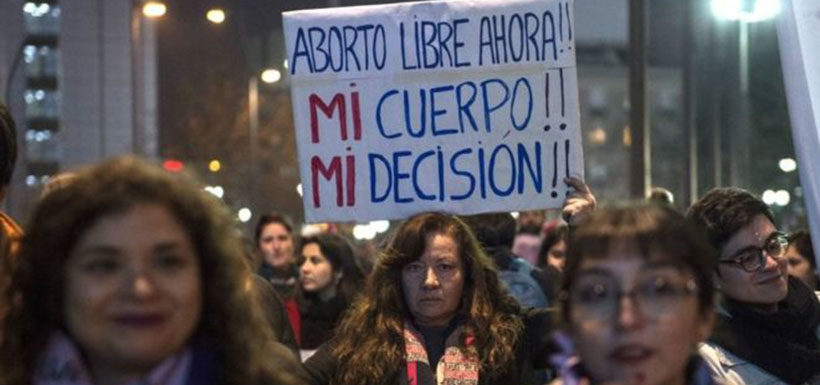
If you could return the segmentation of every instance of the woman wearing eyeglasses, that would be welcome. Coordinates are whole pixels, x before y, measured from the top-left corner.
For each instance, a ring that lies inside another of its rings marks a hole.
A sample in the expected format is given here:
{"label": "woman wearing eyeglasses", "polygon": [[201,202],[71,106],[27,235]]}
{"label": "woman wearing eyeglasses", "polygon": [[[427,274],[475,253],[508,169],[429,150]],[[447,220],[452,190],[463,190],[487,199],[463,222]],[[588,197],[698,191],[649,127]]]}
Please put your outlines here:
{"label": "woman wearing eyeglasses", "polygon": [[711,249],[682,216],[671,209],[654,205],[598,211],[571,235],[564,281],[562,285],[561,306],[564,329],[557,337],[565,352],[552,358],[564,384],[618,384],[675,385],[712,383],[708,368],[696,354],[697,344],[709,336],[714,318]]}
{"label": "woman wearing eyeglasses", "polygon": [[720,188],[711,191],[692,206],[687,215],[705,230],[710,242],[718,251],[715,281],[723,297],[718,307],[717,323],[712,338],[699,349],[713,370],[715,377],[741,384],[820,384],[820,305],[816,294],[795,278],[788,276],[785,252],[788,242],[785,235],[777,231],[772,214],[767,205],[749,192],[736,188]]}

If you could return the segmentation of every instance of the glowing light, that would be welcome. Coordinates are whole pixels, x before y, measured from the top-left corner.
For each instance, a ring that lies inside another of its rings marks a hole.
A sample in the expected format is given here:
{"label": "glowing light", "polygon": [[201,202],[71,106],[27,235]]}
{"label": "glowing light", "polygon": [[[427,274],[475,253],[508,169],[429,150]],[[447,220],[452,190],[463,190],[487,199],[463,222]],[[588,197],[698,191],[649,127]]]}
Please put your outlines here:
{"label": "glowing light", "polygon": [[220,186],[205,186],[204,190],[221,199],[224,195],[224,189]]}
{"label": "glowing light", "polygon": [[354,226],[353,231],[353,235],[355,239],[360,240],[371,240],[376,237],[377,232],[368,224],[366,225],[358,225]]}
{"label": "glowing light", "polygon": [[281,72],[275,69],[267,69],[262,72],[261,76],[261,80],[266,83],[270,84],[278,82],[281,78]]}
{"label": "glowing light", "polygon": [[763,194],[762,195],[762,199],[764,203],[768,205],[772,205],[775,203],[776,197],[776,193],[772,190],[765,190]]}
{"label": "glowing light", "polygon": [[607,135],[605,131],[603,129],[599,127],[590,132],[588,135],[590,142],[597,145],[600,145],[605,143],[607,139]]}
{"label": "glowing light", "polygon": [[775,203],[779,206],[785,206],[789,204],[790,200],[790,194],[785,190],[778,190],[775,194]]}
{"label": "glowing light", "polygon": [[244,208],[239,209],[237,215],[239,220],[244,223],[249,221],[252,217],[252,213],[250,209],[246,207],[242,207]]}
{"label": "glowing light", "polygon": [[369,223],[370,227],[374,229],[377,233],[382,233],[388,230],[390,226],[390,222],[386,220],[379,220],[377,221],[372,221]]}
{"label": "glowing light", "polygon": [[712,12],[717,18],[727,20],[747,22],[748,23],[761,21],[773,18],[780,12],[781,6],[780,0],[712,0],[711,5]]}
{"label": "glowing light", "polygon": [[792,172],[796,170],[797,166],[797,164],[795,160],[791,158],[784,158],[779,161],[779,167],[782,171],[787,172]]}
{"label": "glowing light", "polygon": [[207,11],[206,16],[207,20],[215,24],[220,24],[224,22],[226,18],[226,14],[224,10],[219,8],[215,8]]}
{"label": "glowing light", "polygon": [[216,172],[220,171],[221,167],[221,164],[219,160],[218,160],[215,159],[210,161],[208,166],[210,171],[212,172]]}
{"label": "glowing light", "polygon": [[179,172],[183,170],[184,168],[184,163],[178,160],[170,159],[163,161],[163,168],[169,171],[174,172]]}
{"label": "glowing light", "polygon": [[142,10],[143,14],[147,17],[153,18],[157,18],[162,16],[166,14],[167,8],[165,4],[161,2],[157,1],[149,1],[144,4]]}
{"label": "glowing light", "polygon": [[303,191],[302,184],[300,183],[296,185],[296,190],[300,197],[304,196],[303,195]]}

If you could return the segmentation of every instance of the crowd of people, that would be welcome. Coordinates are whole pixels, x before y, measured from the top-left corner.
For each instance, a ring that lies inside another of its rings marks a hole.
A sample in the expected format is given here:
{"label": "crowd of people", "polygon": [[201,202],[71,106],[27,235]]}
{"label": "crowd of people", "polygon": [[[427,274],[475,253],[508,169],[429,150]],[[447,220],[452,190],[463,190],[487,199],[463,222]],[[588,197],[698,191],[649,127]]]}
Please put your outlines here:
{"label": "crowd of people", "polygon": [[[670,195],[653,192],[650,202],[601,208],[585,182],[571,177],[564,181],[571,189],[558,218],[547,220],[543,212],[465,215],[426,211],[401,221],[366,262],[347,236],[335,231],[304,235],[285,215],[273,213],[260,217],[249,249],[223,203],[202,190],[197,182],[133,157],[120,157],[89,166],[48,188],[23,228],[5,215],[0,215],[0,385],[408,384],[651,384],[820,384],[820,310],[817,269],[808,231],[779,232],[769,207],[753,194],[740,188],[715,188],[682,213],[672,208]],[[16,128],[6,109],[0,106],[3,157],[0,161],[0,199],[9,183],[16,156]]]}

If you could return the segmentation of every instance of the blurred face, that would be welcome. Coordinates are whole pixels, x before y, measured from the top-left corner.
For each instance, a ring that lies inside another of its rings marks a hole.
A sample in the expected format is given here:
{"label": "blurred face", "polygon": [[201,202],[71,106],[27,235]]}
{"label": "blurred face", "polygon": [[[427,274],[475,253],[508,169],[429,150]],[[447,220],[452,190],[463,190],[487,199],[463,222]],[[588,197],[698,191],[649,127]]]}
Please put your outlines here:
{"label": "blurred face", "polygon": [[517,220],[519,227],[533,227],[539,229],[542,224],[543,224],[545,219],[544,212],[539,210],[532,211],[524,211],[520,212]]}
{"label": "blurred face", "polygon": [[548,252],[546,257],[547,259],[547,264],[554,267],[559,271],[563,272],[565,263],[566,247],[566,242],[562,240],[551,247]]}
{"label": "blurred face", "polygon": [[[768,253],[764,253],[765,259],[763,266],[756,271],[748,272],[735,263],[718,263],[719,276],[715,278],[721,291],[724,295],[735,300],[751,304],[764,312],[775,311],[777,307],[777,303],[785,298],[787,294],[787,263],[785,258],[776,258]],[[755,219],[732,236],[722,249],[719,261],[729,261],[746,251],[764,247],[767,241],[776,232],[776,228],[766,216],[758,215]]]}
{"label": "blurred face", "polygon": [[263,255],[264,261],[275,268],[280,269],[284,269],[294,262],[294,248],[292,235],[288,232],[286,227],[279,223],[269,223],[263,229],[260,236],[259,244],[259,248]]}
{"label": "blurred face", "polygon": [[457,245],[451,236],[438,233],[429,235],[426,240],[424,253],[417,260],[407,264],[402,270],[402,286],[406,303],[416,323],[425,326],[446,326],[455,315],[460,304],[464,282],[464,269]]}
{"label": "blurred face", "polygon": [[619,382],[651,385],[672,384],[684,385],[686,379],[685,370],[696,343],[705,339],[711,329],[713,313],[704,315],[699,312],[692,275],[668,264],[644,259],[634,248],[617,245],[602,259],[588,259],[582,262],[576,281],[570,293],[570,330],[580,358],[589,372],[593,383]]}
{"label": "blurred face", "polygon": [[188,235],[175,218],[164,207],[153,204],[139,204],[124,212],[103,216],[85,232],[66,262],[65,295],[63,311],[66,327],[88,359],[94,372],[101,369],[138,371],[147,370],[184,347],[198,324],[202,305],[199,258]]}
{"label": "blurred face", "polygon": [[335,286],[335,276],[333,267],[329,260],[322,254],[318,244],[314,243],[309,243],[304,246],[301,253],[303,261],[300,267],[300,281],[303,289],[307,292],[320,292]]}
{"label": "blurred face", "polygon": [[817,283],[817,278],[816,278],[809,262],[804,256],[800,254],[796,247],[790,246],[786,249],[785,258],[788,264],[788,274],[793,276],[801,280],[808,286],[813,289],[816,287]]}

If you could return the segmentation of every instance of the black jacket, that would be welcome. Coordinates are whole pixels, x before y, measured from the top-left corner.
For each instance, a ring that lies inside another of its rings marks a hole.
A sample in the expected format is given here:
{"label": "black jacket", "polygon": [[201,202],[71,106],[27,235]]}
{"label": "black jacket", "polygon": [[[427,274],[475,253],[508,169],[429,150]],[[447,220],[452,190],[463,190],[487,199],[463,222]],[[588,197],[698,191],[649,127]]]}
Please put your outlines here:
{"label": "black jacket", "polygon": [[[515,361],[512,366],[503,372],[492,375],[483,372],[479,373],[479,384],[486,385],[506,385],[510,384],[523,385],[534,385],[539,383],[536,377],[536,371],[548,368],[548,356],[556,350],[551,341],[553,311],[545,309],[534,309],[530,308],[521,310],[520,315],[524,323],[524,331],[517,342]],[[309,359],[305,362],[306,382],[312,385],[324,385],[329,384],[339,364],[335,358],[330,355],[329,348],[332,341],[321,346],[319,350]],[[401,374],[405,368],[403,364],[395,369],[392,382],[382,385],[407,385]],[[363,334],[368,332],[362,329]]]}

